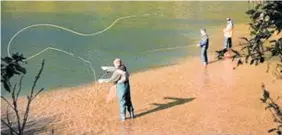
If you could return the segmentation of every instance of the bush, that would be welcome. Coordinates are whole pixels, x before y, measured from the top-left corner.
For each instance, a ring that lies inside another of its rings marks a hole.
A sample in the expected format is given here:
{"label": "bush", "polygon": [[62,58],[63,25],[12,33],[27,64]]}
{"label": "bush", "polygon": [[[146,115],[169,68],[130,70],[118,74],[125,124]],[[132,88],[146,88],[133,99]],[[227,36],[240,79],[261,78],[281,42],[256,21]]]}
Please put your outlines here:
{"label": "bush", "polygon": [[[7,111],[5,117],[1,117],[1,121],[5,126],[9,128],[9,131],[11,135],[23,135],[28,119],[29,112],[30,110],[30,106],[32,102],[38,94],[44,90],[42,87],[39,91],[35,92],[35,88],[38,81],[43,70],[44,64],[44,59],[42,62],[41,67],[37,75],[33,84],[30,92],[27,96],[27,103],[26,108],[24,108],[23,116],[22,116],[20,111],[19,110],[19,103],[18,99],[21,91],[22,80],[25,73],[26,75],[26,70],[22,65],[26,63],[24,60],[24,56],[17,53],[10,56],[12,57],[7,57],[1,58],[1,82],[4,88],[9,94],[10,98],[7,98],[2,95],[1,94],[1,98],[8,106]],[[20,80],[18,84],[17,83],[13,84],[10,83],[11,78],[15,77],[15,75],[16,75],[20,76]],[[15,115],[16,121],[16,122],[11,121],[11,114]],[[10,109],[14,112],[10,114],[9,110]]]}

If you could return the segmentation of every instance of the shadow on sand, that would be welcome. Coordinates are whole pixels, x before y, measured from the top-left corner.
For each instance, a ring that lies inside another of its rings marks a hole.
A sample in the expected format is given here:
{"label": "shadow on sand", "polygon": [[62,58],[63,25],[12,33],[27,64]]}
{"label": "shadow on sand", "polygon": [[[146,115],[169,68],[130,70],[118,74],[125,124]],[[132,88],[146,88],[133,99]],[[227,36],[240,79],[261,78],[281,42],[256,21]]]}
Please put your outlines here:
{"label": "shadow on sand", "polygon": [[209,61],[208,64],[212,64],[220,61],[224,61],[221,59],[214,59],[216,60]]}
{"label": "shadow on sand", "polygon": [[196,98],[182,98],[168,97],[164,97],[164,99],[167,99],[174,100],[174,101],[164,104],[153,103],[151,104],[157,106],[156,108],[143,112],[140,113],[136,115],[136,118],[139,117],[152,113],[163,110],[179,105],[181,105],[191,101],[195,99]]}

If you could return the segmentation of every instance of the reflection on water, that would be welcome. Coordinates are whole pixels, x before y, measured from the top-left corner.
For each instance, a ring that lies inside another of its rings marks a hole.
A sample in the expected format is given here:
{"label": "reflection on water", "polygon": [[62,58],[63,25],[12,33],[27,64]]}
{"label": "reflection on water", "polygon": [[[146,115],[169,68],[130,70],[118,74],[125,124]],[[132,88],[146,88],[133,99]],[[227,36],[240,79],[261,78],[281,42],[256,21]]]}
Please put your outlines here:
{"label": "reflection on water", "polygon": [[119,135],[131,135],[133,131],[132,127],[134,124],[134,120],[127,120],[126,122],[122,122],[120,125],[120,130],[118,134]]}
{"label": "reflection on water", "polygon": [[[233,60],[225,60],[221,61],[217,61],[211,62],[208,66],[204,67],[204,65],[199,71],[199,76],[198,76],[200,88],[202,90],[207,90],[211,89],[217,86],[213,86],[216,85],[223,86],[227,89],[230,89],[235,86],[236,82],[234,75],[234,71],[233,66],[234,68],[234,62],[231,61]],[[220,69],[218,69],[210,68],[211,65],[216,62],[218,62],[222,63]]]}
{"label": "reflection on water", "polygon": [[207,90],[210,84],[210,77],[208,73],[208,70],[209,66],[202,66],[199,72],[199,78],[200,82],[199,80],[200,85],[199,83],[200,90]]}
{"label": "reflection on water", "polygon": [[223,62],[223,67],[224,73],[225,73],[223,77],[224,79],[224,83],[227,84],[227,88],[230,88],[235,85],[235,78],[233,72],[234,74],[234,68],[233,70],[234,64],[232,61],[233,60],[227,60]]}

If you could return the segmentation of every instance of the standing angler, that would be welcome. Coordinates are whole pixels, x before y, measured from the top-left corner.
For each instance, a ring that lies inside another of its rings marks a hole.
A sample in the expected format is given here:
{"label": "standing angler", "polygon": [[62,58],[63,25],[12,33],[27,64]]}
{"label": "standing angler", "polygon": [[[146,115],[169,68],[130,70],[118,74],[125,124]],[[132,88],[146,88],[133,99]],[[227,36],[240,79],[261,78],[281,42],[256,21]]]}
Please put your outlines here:
{"label": "standing angler", "polygon": [[130,87],[129,78],[129,74],[127,70],[125,65],[122,63],[121,59],[116,58],[113,62],[114,66],[115,67],[110,67],[102,66],[101,68],[106,71],[109,72],[113,72],[111,78],[105,79],[99,79],[98,82],[101,83],[112,83],[116,84],[117,89],[117,93],[119,101],[120,107],[120,118],[123,122],[126,118],[126,109],[127,109],[130,115],[130,118],[133,119],[134,117],[134,109],[131,100]]}
{"label": "standing angler", "polygon": [[199,44],[197,46],[201,47],[201,56],[202,62],[204,66],[207,66],[208,62],[208,57],[207,52],[209,45],[209,38],[206,32],[206,30],[207,29],[203,28],[201,29],[200,30],[201,36],[201,40]]}
{"label": "standing angler", "polygon": [[224,49],[227,49],[228,50],[232,48],[232,38],[234,25],[231,19],[232,18],[226,18],[227,25],[226,26],[223,31],[224,33]]}

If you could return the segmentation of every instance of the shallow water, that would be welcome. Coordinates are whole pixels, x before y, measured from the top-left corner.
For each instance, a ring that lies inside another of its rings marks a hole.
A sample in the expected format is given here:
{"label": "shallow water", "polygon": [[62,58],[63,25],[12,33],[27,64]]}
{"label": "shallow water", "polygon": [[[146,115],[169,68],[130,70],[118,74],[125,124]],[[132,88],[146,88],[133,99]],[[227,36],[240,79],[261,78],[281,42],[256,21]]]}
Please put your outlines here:
{"label": "shallow water", "polygon": [[[281,79],[273,82],[271,74],[265,73],[265,66],[243,66],[233,71],[235,63],[230,60],[218,61],[211,64],[206,68],[201,66],[199,57],[194,59],[189,59],[181,64],[140,72],[132,75],[131,80],[132,91],[131,92],[132,101],[135,109],[136,118],[133,120],[128,119],[124,122],[120,122],[119,117],[119,107],[117,99],[108,103],[106,101],[107,94],[111,85],[105,84],[101,84],[95,85],[98,91],[94,91],[92,85],[61,89],[57,91],[47,92],[39,95],[33,103],[30,117],[31,125],[26,129],[37,127],[33,134],[49,135],[53,129],[56,134],[67,134],[88,135],[97,134],[106,135],[110,134],[119,135],[183,135],[187,134],[200,135],[217,135],[266,134],[268,129],[274,126],[270,112],[265,110],[265,105],[261,103],[260,98],[262,94],[260,87],[261,80],[265,83],[273,98],[282,95],[281,90],[282,86]],[[1,112],[5,113],[5,105],[3,105]],[[25,103],[24,98],[20,98],[21,104]],[[277,100],[278,105],[282,103]],[[251,76],[246,76],[246,74],[251,74]],[[33,121],[36,124],[32,125]]]}
{"label": "shallow water", "polygon": [[[115,57],[121,57],[126,63],[131,72],[135,72],[157,66],[172,64],[180,58],[194,55],[198,55],[198,50],[193,46],[199,39],[199,29],[203,27],[207,28],[208,32],[218,31],[215,27],[224,25],[226,17],[233,17],[236,23],[245,22],[247,18],[244,15],[245,10],[250,6],[247,2],[2,2],[1,41],[1,49],[2,57],[7,55],[7,45],[11,37],[19,30],[30,25],[40,23],[47,23],[59,25],[82,33],[93,33],[104,29],[110,25],[113,21],[120,17],[131,15],[137,15],[137,17],[121,20],[108,30],[98,35],[85,37],[76,35],[66,31],[50,27],[39,27],[28,29],[15,38],[11,45],[11,52],[18,52],[22,53],[27,57],[31,56],[48,47],[55,47],[70,52],[91,62],[96,72],[98,78],[102,73],[99,67],[103,65],[109,65]],[[88,64],[83,62],[76,57],[72,57],[63,53],[50,50],[28,61],[27,67],[28,73],[25,77],[23,90],[27,91],[29,84],[31,84],[39,68],[41,60],[45,58],[46,64],[38,85],[47,89],[52,89],[60,87],[68,87],[88,83],[93,81],[93,74]],[[181,49],[162,50],[155,52],[144,53],[144,51],[161,48],[169,48],[179,46],[188,46]],[[151,15],[144,17],[139,17],[145,14]]]}

